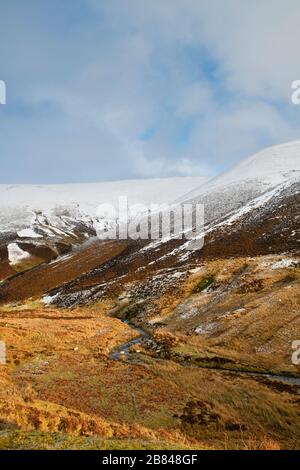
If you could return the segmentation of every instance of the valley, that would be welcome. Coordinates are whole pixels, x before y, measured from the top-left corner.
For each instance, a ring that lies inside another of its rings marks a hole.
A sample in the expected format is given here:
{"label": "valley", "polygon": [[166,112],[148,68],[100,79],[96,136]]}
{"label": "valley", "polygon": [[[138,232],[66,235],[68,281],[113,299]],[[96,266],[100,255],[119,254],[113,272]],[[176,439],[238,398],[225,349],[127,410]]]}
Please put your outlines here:
{"label": "valley", "polygon": [[[274,448],[295,448],[300,437],[299,418],[299,368],[291,363],[291,343],[300,333],[299,303],[297,285],[299,273],[299,258],[285,261],[284,257],[268,256],[246,259],[212,261],[204,268],[191,268],[172,293],[164,292],[139,304],[124,301],[129,292],[123,292],[118,298],[109,296],[89,306],[68,309],[43,305],[42,298],[2,305],[0,313],[0,332],[8,347],[8,366],[1,369],[1,420],[0,444],[13,443],[23,448],[27,442],[40,448],[56,448],[72,440],[84,448],[93,445],[102,448],[145,448]],[[202,282],[208,272],[218,273],[208,287]],[[273,320],[266,329],[262,327],[266,315]],[[268,265],[270,270],[262,275],[257,269]],[[259,276],[263,284],[253,282]],[[221,281],[223,286],[216,300]],[[253,265],[245,269],[245,262]]]}
{"label": "valley", "polygon": [[[1,232],[0,295],[0,340],[6,343],[7,363],[0,366],[0,447],[19,449],[91,449],[297,449],[300,438],[300,366],[292,362],[293,342],[300,340],[299,163],[299,142],[264,150],[224,174],[185,194],[185,183],[177,193],[178,204],[189,201],[205,204],[205,240],[203,249],[190,251],[187,242],[171,236],[168,240],[100,240],[95,237],[96,219],[84,212],[81,200],[81,216],[75,217],[67,239],[61,223],[70,223],[70,207],[55,209],[55,219],[50,217],[52,209],[44,205],[39,216],[39,223],[27,221],[15,209],[13,222]],[[45,245],[57,248],[67,241],[68,248],[48,257]],[[11,243],[19,263],[11,263]],[[39,244],[39,254],[28,246]]]}

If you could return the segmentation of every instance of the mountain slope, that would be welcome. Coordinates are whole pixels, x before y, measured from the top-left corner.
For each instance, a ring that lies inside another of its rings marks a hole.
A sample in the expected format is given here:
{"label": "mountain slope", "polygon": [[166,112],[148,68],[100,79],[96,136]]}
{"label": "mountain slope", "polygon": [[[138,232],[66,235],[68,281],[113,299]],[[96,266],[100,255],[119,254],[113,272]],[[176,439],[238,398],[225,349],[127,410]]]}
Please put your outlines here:
{"label": "mountain slope", "polygon": [[[192,202],[202,202],[205,206],[205,242],[202,250],[189,251],[189,244],[182,240],[171,239],[162,241],[146,242],[135,242],[130,240],[123,245],[124,250],[115,257],[115,250],[111,251],[113,258],[101,265],[101,259],[96,255],[93,264],[89,260],[91,250],[88,246],[74,255],[70,254],[67,260],[68,270],[65,280],[67,284],[60,289],[59,283],[54,274],[49,275],[55,266],[43,267],[5,284],[2,291],[3,299],[13,300],[18,290],[18,299],[24,298],[29,288],[23,289],[22,284],[26,284],[26,277],[33,290],[40,295],[44,292],[34,287],[40,285],[37,278],[41,277],[52,281],[44,284],[45,292],[55,295],[60,292],[61,305],[75,305],[79,302],[92,301],[101,297],[104,292],[120,292],[125,283],[151,278],[156,271],[180,267],[214,258],[238,256],[253,256],[297,251],[299,247],[300,196],[299,168],[300,142],[275,148],[275,163],[273,158],[274,148],[264,150],[237,166],[236,176],[234,169],[197,189],[198,196],[193,198]],[[77,266],[78,261],[85,267],[80,276]],[[96,287],[108,282],[104,290]],[[182,199],[190,201],[190,193]],[[59,269],[60,257],[54,268]],[[97,252],[102,245],[98,240]],[[236,182],[236,177],[241,178]]]}
{"label": "mountain slope", "polygon": [[238,225],[238,220],[249,214],[249,221],[253,210],[258,218],[258,212],[261,207],[261,218],[268,207],[272,206],[274,211],[276,205],[286,198],[299,193],[300,171],[300,140],[280,145],[271,147],[261,151],[240,163],[228,171],[211,180],[183,196],[176,201],[179,204],[191,203],[204,205],[205,217],[205,235],[209,235],[214,230],[218,231],[224,225]]}
{"label": "mountain slope", "polygon": [[[206,203],[206,235],[203,250],[189,251],[185,240],[170,239],[156,242],[131,240],[103,241],[93,238],[79,244],[67,254],[14,275],[0,283],[0,333],[7,346],[8,367],[2,368],[0,417],[5,431],[14,430],[12,424],[24,430],[93,434],[112,431],[122,445],[125,437],[164,434],[218,448],[298,449],[300,436],[299,413],[300,385],[300,368],[292,359],[293,344],[300,336],[299,294],[300,264],[299,236],[300,222],[300,188],[298,158],[285,170],[286,150],[285,145],[275,166],[269,150],[245,163],[246,172],[238,166],[235,179],[234,173],[196,191],[194,200]],[[47,225],[44,214],[39,214],[39,226],[21,228],[21,235],[31,235]],[[26,265],[26,248],[12,239],[10,248]],[[39,232],[36,242],[50,241]],[[67,215],[60,213],[60,224]],[[76,214],[72,221],[81,223]],[[188,194],[182,201],[191,200]]]}
{"label": "mountain slope", "polygon": [[5,278],[15,271],[22,271],[36,265],[67,253],[74,246],[96,235],[97,224],[101,222],[97,216],[96,210],[99,205],[109,203],[117,206],[119,196],[126,196],[129,204],[167,203],[185,193],[188,189],[193,188],[206,181],[205,177],[174,178],[83,184],[57,185],[0,185],[0,277]]}
{"label": "mountain slope", "polygon": [[269,147],[260,151],[236,165],[227,171],[210,180],[181,197],[178,201],[196,200],[203,195],[216,192],[229,186],[233,187],[236,183],[240,186],[243,183],[246,187],[250,186],[255,187],[256,191],[260,188],[265,191],[298,175],[300,171],[300,140]]}

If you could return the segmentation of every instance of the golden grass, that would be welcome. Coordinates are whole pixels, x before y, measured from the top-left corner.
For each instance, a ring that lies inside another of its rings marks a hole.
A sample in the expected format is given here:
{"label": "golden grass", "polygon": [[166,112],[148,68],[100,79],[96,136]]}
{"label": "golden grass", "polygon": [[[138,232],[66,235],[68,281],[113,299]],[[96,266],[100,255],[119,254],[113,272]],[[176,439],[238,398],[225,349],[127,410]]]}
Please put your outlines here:
{"label": "golden grass", "polygon": [[[33,299],[24,304],[11,304],[0,308],[0,338],[6,342],[8,363],[0,369],[0,448],[63,448],[146,449],[199,448],[259,450],[295,449],[299,447],[300,437],[299,406],[299,388],[278,385],[265,379],[205,368],[216,365],[216,358],[226,359],[233,370],[258,370],[298,372],[290,363],[289,343],[300,334],[298,315],[299,299],[298,270],[281,269],[273,271],[262,266],[269,257],[255,258],[211,261],[196,274],[191,275],[174,295],[167,294],[154,301],[157,311],[157,319],[164,318],[165,325],[155,331],[154,338],[169,349],[171,353],[203,360],[187,367],[170,360],[152,357],[142,348],[142,354],[134,354],[135,363],[110,361],[109,354],[115,347],[136,337],[138,333],[118,319],[108,316],[109,312],[118,306],[116,299],[107,299],[87,308],[64,310],[44,306]],[[217,322],[217,329],[206,335],[197,335],[190,332],[202,320]],[[193,294],[193,287],[212,271],[216,277],[208,290]],[[197,318],[184,318],[179,314],[183,301],[186,309],[196,305],[201,313]],[[216,296],[224,286],[227,290],[224,295]],[[262,279],[258,291],[255,279]]]}

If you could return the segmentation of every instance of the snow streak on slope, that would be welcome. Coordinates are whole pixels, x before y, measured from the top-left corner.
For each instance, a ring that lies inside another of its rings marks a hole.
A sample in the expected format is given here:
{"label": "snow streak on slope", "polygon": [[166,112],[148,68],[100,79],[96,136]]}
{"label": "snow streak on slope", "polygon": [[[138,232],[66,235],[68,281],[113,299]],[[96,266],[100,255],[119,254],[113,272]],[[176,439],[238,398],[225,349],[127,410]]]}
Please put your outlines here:
{"label": "snow streak on slope", "polygon": [[[250,217],[252,212],[260,207],[266,206],[282,199],[284,194],[289,195],[289,188],[293,187],[295,192],[300,178],[300,141],[297,141],[268,148],[247,159],[233,168],[208,182],[200,187],[178,199],[176,203],[180,204],[187,203],[196,203],[204,205],[205,213],[205,234],[220,228],[225,224],[231,224],[246,215]],[[156,248],[160,242],[155,242],[144,249]],[[177,249],[179,252],[187,249],[190,244],[188,243]]]}

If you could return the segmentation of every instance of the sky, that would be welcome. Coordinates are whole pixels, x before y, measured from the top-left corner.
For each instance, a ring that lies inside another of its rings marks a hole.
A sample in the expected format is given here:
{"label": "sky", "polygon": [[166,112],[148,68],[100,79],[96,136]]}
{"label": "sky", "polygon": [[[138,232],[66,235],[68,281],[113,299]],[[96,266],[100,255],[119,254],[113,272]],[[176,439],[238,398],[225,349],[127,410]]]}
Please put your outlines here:
{"label": "sky", "polygon": [[300,107],[291,103],[291,83],[300,78],[299,40],[300,0],[129,0],[0,0],[0,79],[5,81],[7,89],[7,104],[0,106],[0,183],[53,183],[86,182],[175,176],[216,175],[265,146],[300,138]]}

